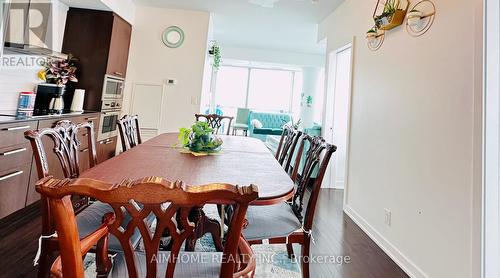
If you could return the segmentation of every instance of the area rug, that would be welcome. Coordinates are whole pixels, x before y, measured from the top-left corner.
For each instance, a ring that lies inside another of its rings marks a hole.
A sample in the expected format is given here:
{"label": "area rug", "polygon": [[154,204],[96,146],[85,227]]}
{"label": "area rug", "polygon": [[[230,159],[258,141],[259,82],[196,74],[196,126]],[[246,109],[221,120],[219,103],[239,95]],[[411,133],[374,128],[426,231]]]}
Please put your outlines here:
{"label": "area rug", "polygon": [[[259,245],[251,246],[256,256],[257,263],[256,272],[254,277],[259,278],[301,278],[300,268],[298,265],[296,260],[290,260],[287,254],[286,245],[282,244],[276,244],[272,245]],[[196,242],[195,251],[206,252],[216,252],[211,236],[207,234]],[[88,254],[84,260],[85,274],[86,278],[96,277],[95,264],[95,254]],[[212,218],[218,218],[216,208],[207,206],[203,210]],[[140,250],[144,250],[141,243],[138,248]]]}
{"label": "area rug", "polygon": [[[300,278],[301,276],[299,267],[295,261],[289,259],[287,255],[286,245],[257,245],[252,247],[257,259],[257,263],[256,272],[254,277],[259,278]],[[84,260],[85,274],[86,278],[96,277],[95,264],[95,254],[88,254]],[[212,238],[207,235],[197,242],[196,250],[209,251],[214,250]]]}

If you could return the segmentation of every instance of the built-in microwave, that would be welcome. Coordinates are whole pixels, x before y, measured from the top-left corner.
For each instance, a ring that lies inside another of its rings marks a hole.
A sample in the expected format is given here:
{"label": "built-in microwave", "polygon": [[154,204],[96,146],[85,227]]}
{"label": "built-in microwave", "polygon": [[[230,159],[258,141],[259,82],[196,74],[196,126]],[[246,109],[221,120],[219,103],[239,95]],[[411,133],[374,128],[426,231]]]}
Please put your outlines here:
{"label": "built-in microwave", "polygon": [[122,78],[117,77],[109,75],[105,75],[104,83],[103,88],[103,92],[102,99],[121,99],[123,98],[124,90],[124,79]]}

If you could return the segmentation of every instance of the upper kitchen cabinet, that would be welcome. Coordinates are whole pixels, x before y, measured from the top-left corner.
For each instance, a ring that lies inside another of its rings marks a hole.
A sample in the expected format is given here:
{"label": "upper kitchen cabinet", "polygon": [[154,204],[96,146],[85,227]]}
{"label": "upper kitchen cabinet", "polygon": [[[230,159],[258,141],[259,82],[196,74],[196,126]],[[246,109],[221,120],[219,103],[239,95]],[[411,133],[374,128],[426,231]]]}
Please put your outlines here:
{"label": "upper kitchen cabinet", "polygon": [[131,37],[131,32],[132,30],[130,24],[118,16],[114,16],[112,33],[111,38],[108,61],[107,68],[107,74],[116,76],[124,78],[126,74],[128,58],[129,54],[129,48]]}
{"label": "upper kitchen cabinet", "polygon": [[77,87],[86,90],[86,96],[84,104],[84,110],[100,111],[103,92],[104,81],[107,75],[120,78],[125,78],[127,67],[131,33],[131,25],[120,17],[112,12],[73,8],[69,8],[67,16],[66,25],[62,48],[64,53],[70,54],[79,60],[77,63],[78,71],[77,75],[79,80]]}

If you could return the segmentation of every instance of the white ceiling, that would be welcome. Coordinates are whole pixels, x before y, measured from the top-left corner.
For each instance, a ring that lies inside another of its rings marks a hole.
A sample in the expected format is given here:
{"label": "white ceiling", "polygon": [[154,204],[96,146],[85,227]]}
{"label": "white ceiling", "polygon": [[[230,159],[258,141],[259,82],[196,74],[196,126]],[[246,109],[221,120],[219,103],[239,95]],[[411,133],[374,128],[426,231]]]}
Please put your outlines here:
{"label": "white ceiling", "polygon": [[213,12],[214,36],[222,45],[236,47],[267,49],[305,53],[324,54],[325,46],[317,43],[317,24],[337,7],[344,0],[321,0],[317,1],[305,0],[134,0],[136,4],[161,7],[206,11]]}
{"label": "white ceiling", "polygon": [[59,0],[62,2],[71,7],[80,8],[90,9],[105,10],[111,10],[99,0]]}

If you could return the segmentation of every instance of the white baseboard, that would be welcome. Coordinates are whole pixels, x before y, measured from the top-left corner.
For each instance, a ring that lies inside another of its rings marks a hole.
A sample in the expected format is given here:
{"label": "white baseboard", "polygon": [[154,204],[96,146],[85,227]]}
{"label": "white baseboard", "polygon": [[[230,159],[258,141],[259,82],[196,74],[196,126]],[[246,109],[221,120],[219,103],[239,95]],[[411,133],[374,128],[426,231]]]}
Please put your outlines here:
{"label": "white baseboard", "polygon": [[344,212],[366,233],[387,255],[406,273],[413,278],[427,278],[430,277],[426,274],[408,258],[376,230],[362,217],[350,207],[347,203],[344,207]]}

